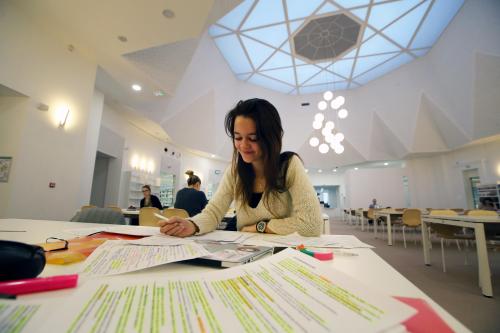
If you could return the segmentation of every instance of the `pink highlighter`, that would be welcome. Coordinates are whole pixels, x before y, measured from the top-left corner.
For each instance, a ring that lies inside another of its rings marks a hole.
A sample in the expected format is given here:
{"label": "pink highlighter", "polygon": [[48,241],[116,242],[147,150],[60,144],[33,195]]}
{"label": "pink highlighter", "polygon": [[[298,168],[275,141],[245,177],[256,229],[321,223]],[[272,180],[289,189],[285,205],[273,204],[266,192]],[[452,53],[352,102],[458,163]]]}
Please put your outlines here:
{"label": "pink highlighter", "polygon": [[70,275],[63,275],[48,277],[25,279],[0,282],[0,293],[14,295],[18,295],[39,292],[46,291],[76,287],[78,280],[78,274],[72,274]]}

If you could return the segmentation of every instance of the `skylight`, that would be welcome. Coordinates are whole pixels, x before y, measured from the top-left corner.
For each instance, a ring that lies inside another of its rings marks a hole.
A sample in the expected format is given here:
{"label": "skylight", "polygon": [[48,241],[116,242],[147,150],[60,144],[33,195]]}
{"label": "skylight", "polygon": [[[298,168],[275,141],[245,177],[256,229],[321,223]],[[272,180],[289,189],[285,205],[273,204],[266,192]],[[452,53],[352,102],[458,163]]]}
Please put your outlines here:
{"label": "skylight", "polygon": [[223,56],[238,79],[288,94],[318,93],[327,90],[353,89],[367,83],[427,53],[462,6],[464,0],[283,0],[245,0],[208,29]]}

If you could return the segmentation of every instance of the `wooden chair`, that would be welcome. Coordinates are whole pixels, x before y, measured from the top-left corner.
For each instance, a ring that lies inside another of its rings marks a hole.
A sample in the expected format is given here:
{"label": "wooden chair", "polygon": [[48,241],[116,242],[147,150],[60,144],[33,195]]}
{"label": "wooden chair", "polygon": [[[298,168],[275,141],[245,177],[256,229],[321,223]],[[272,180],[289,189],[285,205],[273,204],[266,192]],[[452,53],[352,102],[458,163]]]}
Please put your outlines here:
{"label": "wooden chair", "polygon": [[93,205],[85,205],[81,207],[80,211],[82,211],[86,209],[97,208],[97,206]]}
{"label": "wooden chair", "polygon": [[119,207],[115,205],[108,205],[107,208],[112,209],[114,211],[122,213],[122,209]]}
{"label": "wooden chair", "polygon": [[466,215],[471,216],[498,216],[498,215],[495,211],[476,209],[472,209],[474,210],[469,210]]}
{"label": "wooden chair", "polygon": [[158,221],[160,219],[153,214],[157,213],[155,214],[160,214],[160,210],[158,208],[154,207],[144,207],[140,209],[139,214],[139,225],[142,226],[158,226]]}
{"label": "wooden chair", "polygon": [[[403,224],[402,229],[403,235],[404,247],[407,248],[406,243],[405,230],[407,227],[416,230],[416,228],[420,227],[422,222],[421,221],[421,211],[418,209],[405,209],[402,216],[402,222]],[[416,243],[416,238],[415,240],[415,245]]]}
{"label": "wooden chair", "polygon": [[169,209],[164,209],[162,215],[168,218],[173,217],[188,218],[189,216],[188,212],[187,211],[183,209],[173,208],[167,208]]}

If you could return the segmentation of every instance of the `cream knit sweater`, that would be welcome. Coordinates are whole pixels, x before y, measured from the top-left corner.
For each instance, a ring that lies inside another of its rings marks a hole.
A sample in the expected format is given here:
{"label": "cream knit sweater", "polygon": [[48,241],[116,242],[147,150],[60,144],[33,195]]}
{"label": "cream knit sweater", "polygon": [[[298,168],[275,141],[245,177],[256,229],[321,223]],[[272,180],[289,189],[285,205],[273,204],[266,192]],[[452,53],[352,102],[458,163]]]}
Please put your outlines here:
{"label": "cream knit sweater", "polygon": [[[269,198],[270,212],[265,206],[263,196],[256,208],[252,208],[247,205],[243,208],[240,200],[235,201],[237,220],[237,231],[244,226],[251,225],[265,219],[270,220],[268,226],[275,233],[284,235],[296,232],[304,236],[316,236],[320,235],[323,223],[318,199],[301,162],[297,156],[292,156],[286,174],[286,181],[287,191],[273,195]],[[223,218],[235,196],[235,178],[230,167],[228,167],[216,192],[203,211],[190,219],[200,228],[199,235],[215,230],[218,223]],[[276,215],[271,214],[272,210]]]}

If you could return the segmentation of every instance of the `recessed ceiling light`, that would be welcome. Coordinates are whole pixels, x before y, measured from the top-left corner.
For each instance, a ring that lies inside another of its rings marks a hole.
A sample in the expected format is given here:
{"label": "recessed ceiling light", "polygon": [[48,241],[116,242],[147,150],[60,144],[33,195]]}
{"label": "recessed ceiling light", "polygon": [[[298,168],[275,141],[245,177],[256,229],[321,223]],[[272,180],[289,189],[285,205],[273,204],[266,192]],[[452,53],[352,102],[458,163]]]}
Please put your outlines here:
{"label": "recessed ceiling light", "polygon": [[386,166],[390,163],[386,162],[385,161],[384,166]]}
{"label": "recessed ceiling light", "polygon": [[333,172],[337,172],[337,169],[333,169]]}
{"label": "recessed ceiling light", "polygon": [[211,157],[214,158],[216,157],[216,155],[212,154],[211,153]]}
{"label": "recessed ceiling light", "polygon": [[358,170],[358,167],[355,167],[354,170]]}
{"label": "recessed ceiling light", "polygon": [[124,43],[128,41],[127,37],[122,35],[120,35],[116,38],[118,38],[118,40]]}
{"label": "recessed ceiling light", "polygon": [[305,171],[307,174],[309,170],[307,169],[305,169]]}
{"label": "recessed ceiling light", "polygon": [[161,97],[161,96],[165,96],[165,92],[162,90],[156,90],[153,92],[154,96]]}
{"label": "recessed ceiling light", "polygon": [[132,87],[133,90],[136,91],[141,91],[142,89],[142,87],[141,86],[137,84],[133,84]]}
{"label": "recessed ceiling light", "polygon": [[173,18],[175,17],[175,13],[171,10],[169,9],[165,9],[162,11],[162,15],[166,18]]}
{"label": "recessed ceiling light", "polygon": [[319,168],[318,173],[322,173],[322,169],[320,169]]}

